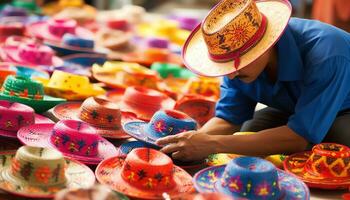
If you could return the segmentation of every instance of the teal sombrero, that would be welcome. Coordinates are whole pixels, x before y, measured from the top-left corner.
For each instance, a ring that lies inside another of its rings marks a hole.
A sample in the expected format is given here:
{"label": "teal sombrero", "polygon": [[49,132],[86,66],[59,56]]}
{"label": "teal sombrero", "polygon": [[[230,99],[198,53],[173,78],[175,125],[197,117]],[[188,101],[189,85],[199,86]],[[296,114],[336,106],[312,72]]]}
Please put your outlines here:
{"label": "teal sombrero", "polygon": [[13,102],[18,102],[29,106],[33,108],[35,112],[40,113],[44,112],[48,110],[56,105],[66,101],[65,99],[52,97],[44,94],[44,89],[42,84],[36,81],[29,78],[24,77],[20,76],[8,76],[5,81],[1,89],[0,94],[0,100],[7,100]]}

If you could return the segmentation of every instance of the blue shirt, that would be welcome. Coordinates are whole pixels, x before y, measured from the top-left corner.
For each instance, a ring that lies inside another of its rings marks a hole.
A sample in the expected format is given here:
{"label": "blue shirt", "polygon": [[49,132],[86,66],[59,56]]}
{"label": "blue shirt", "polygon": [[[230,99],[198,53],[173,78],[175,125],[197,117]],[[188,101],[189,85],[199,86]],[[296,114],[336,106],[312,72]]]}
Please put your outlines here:
{"label": "blue shirt", "polygon": [[271,107],[281,110],[290,114],[287,125],[291,129],[312,143],[321,143],[336,117],[339,111],[350,108],[350,34],[335,27],[317,21],[294,18],[291,18],[287,27],[280,39],[276,44],[278,57],[277,71],[277,79],[275,83],[270,82],[265,71],[260,74],[256,80],[250,83],[245,83],[236,78],[231,81],[228,77],[224,77],[221,87],[221,96],[216,108],[216,116],[237,125],[241,125],[245,121],[251,119],[253,116],[256,104],[259,102]]}

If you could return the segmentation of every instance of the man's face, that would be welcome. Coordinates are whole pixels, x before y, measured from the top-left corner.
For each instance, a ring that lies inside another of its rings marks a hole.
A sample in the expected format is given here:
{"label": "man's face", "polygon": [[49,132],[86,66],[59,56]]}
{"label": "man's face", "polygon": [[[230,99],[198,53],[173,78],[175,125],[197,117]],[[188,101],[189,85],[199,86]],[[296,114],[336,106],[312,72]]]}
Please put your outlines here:
{"label": "man's face", "polygon": [[252,62],[252,63],[241,69],[226,76],[230,79],[238,78],[242,81],[246,83],[250,83],[257,79],[257,78],[265,68],[267,65],[269,61],[272,50],[269,50],[266,52],[256,60]]}

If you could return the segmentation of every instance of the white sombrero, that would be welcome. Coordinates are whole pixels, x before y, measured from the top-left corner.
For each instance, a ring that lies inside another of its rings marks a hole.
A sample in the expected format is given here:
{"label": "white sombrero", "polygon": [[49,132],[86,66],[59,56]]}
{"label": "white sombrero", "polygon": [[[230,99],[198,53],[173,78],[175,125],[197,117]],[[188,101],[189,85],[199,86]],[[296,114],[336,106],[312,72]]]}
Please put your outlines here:
{"label": "white sombrero", "polygon": [[291,6],[289,2],[284,0],[259,0],[261,1],[247,0],[234,1],[232,0],[223,0],[212,9],[202,23],[195,28],[185,43],[182,54],[185,65],[194,72],[200,75],[209,76],[213,77],[226,75],[241,69],[251,63],[263,54],[276,43],[284,31],[291,15]]}

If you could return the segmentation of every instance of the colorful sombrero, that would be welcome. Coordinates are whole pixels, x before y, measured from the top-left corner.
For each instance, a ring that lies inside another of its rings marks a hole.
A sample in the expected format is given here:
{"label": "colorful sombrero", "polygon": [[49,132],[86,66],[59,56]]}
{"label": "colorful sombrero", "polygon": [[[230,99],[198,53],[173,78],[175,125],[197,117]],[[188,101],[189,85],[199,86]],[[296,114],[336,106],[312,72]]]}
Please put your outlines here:
{"label": "colorful sombrero", "polygon": [[13,36],[15,35],[20,36],[24,35],[25,29],[25,27],[23,23],[16,23],[2,22],[4,21],[0,16],[0,42],[5,42],[8,37]]}
{"label": "colorful sombrero", "polygon": [[297,153],[289,156],[284,162],[284,170],[295,175],[303,181],[310,187],[314,188],[331,189],[344,189],[350,187],[350,148],[346,146],[338,144],[330,143],[322,143],[314,146],[311,152],[307,152]]}
{"label": "colorful sombrero", "polygon": [[17,137],[23,144],[37,147],[54,148],[61,152],[66,157],[77,160],[86,164],[96,165],[104,159],[117,155],[117,150],[110,142],[98,135],[95,129],[86,123],[75,120],[62,120],[54,124],[43,124],[26,126],[18,131]]}
{"label": "colorful sombrero", "polygon": [[287,25],[291,14],[291,6],[289,1],[279,0],[267,0],[255,1],[249,0],[239,1],[223,0],[212,9],[202,23],[196,27],[188,38],[183,49],[183,58],[185,65],[195,73],[206,76],[219,76],[226,75],[241,69],[251,63],[263,54],[276,43]]}
{"label": "colorful sombrero", "polygon": [[164,93],[155,90],[142,87],[128,87],[125,91],[120,106],[123,111],[130,112],[136,114],[138,119],[148,121],[151,119],[155,112],[162,109],[173,109],[174,105],[175,105],[175,101],[169,97]]}
{"label": "colorful sombrero", "polygon": [[220,84],[221,82],[219,78],[199,77],[194,77],[190,78],[182,89],[182,93],[185,94],[190,94],[206,96],[207,97],[212,98],[215,100],[219,99],[220,95]]}
{"label": "colorful sombrero", "polygon": [[271,163],[262,159],[253,157],[239,157],[232,160],[226,165],[211,167],[202,170],[195,174],[193,180],[196,190],[201,193],[212,192],[219,192],[236,198],[259,199],[267,199],[271,200],[278,199],[297,199],[308,200],[310,196],[308,187],[300,180],[296,177],[290,174],[278,169]]}
{"label": "colorful sombrero", "polygon": [[15,76],[10,75],[6,79],[1,89],[0,94],[0,100],[7,100],[13,102],[18,102],[29,106],[33,108],[36,112],[41,113],[50,109],[58,104],[62,103],[66,101],[65,99],[48,96],[44,94],[44,89],[42,84],[38,82],[25,77],[19,76]]}
{"label": "colorful sombrero", "polygon": [[98,166],[95,172],[98,181],[102,184],[109,186],[114,190],[133,198],[146,199],[162,199],[163,195],[167,195],[174,198],[194,191],[192,182],[191,181],[191,176],[185,171],[179,167],[175,166],[169,157],[157,150],[144,148],[133,149],[126,157],[115,157],[104,160]]}
{"label": "colorful sombrero", "polygon": [[91,187],[95,182],[95,177],[92,171],[86,166],[74,160],[64,159],[61,153],[51,148],[40,148],[36,147],[22,146],[16,151],[1,152],[0,155],[2,161],[0,164],[0,189],[12,194],[28,198],[53,198],[58,191],[65,188],[84,188]]}
{"label": "colorful sombrero", "polygon": [[91,39],[94,37],[92,33],[88,30],[82,27],[78,26],[76,21],[72,19],[59,19],[51,18],[50,20],[33,23],[28,26],[27,29],[28,34],[36,38],[41,39],[47,41],[60,42],[62,39],[64,35],[68,33],[73,34],[82,38]]}
{"label": "colorful sombrero", "polygon": [[29,125],[38,124],[49,123],[53,123],[51,120],[34,112],[33,108],[23,104],[4,100],[0,100],[0,135],[5,137],[16,138],[17,138],[17,131],[21,128]]}
{"label": "colorful sombrero", "polygon": [[128,122],[123,125],[123,128],[127,134],[141,141],[157,146],[155,143],[158,139],[168,136],[173,135],[192,130],[196,130],[198,124],[194,120],[184,113],[179,111],[171,110],[161,110],[156,112],[148,123],[142,121]]}
{"label": "colorful sombrero", "polygon": [[7,38],[5,42],[1,45],[0,50],[0,55],[1,59],[7,62],[17,63],[26,66],[35,66],[48,65],[59,66],[63,64],[63,60],[56,56],[54,52],[51,48],[40,43],[32,40],[31,39],[18,36],[12,36]]}
{"label": "colorful sombrero", "polygon": [[124,89],[130,86],[141,86],[154,89],[157,89],[157,82],[159,79],[156,72],[149,69],[136,63],[120,62],[107,62],[102,65],[96,65],[98,64],[93,65],[92,70],[94,78],[112,88],[120,88]]}
{"label": "colorful sombrero", "polygon": [[16,71],[13,67],[13,64],[12,63],[0,62],[0,85],[2,85],[5,80],[8,77],[6,76],[12,75],[16,75]]}
{"label": "colorful sombrero", "polygon": [[202,126],[209,120],[215,116],[215,110],[216,102],[213,100],[207,97],[199,95],[185,95],[185,96],[178,100],[175,105],[174,109],[177,110],[181,111],[187,114],[194,119]]}
{"label": "colorful sombrero", "polygon": [[54,108],[52,112],[55,117],[60,120],[67,119],[75,119],[83,121],[94,127],[99,135],[108,138],[121,139],[125,139],[131,137],[125,133],[122,128],[122,123],[131,119],[128,118],[135,118],[134,114],[122,112],[117,104],[111,102],[103,98],[97,97],[88,97],[83,103],[77,102],[71,102],[58,105]]}
{"label": "colorful sombrero", "polygon": [[85,76],[70,73],[58,70],[55,70],[51,76],[49,81],[44,85],[46,93],[53,96],[65,98],[68,100],[83,100],[91,96],[96,96],[100,95],[105,94],[105,90],[101,87],[96,84],[91,84],[89,78]]}

